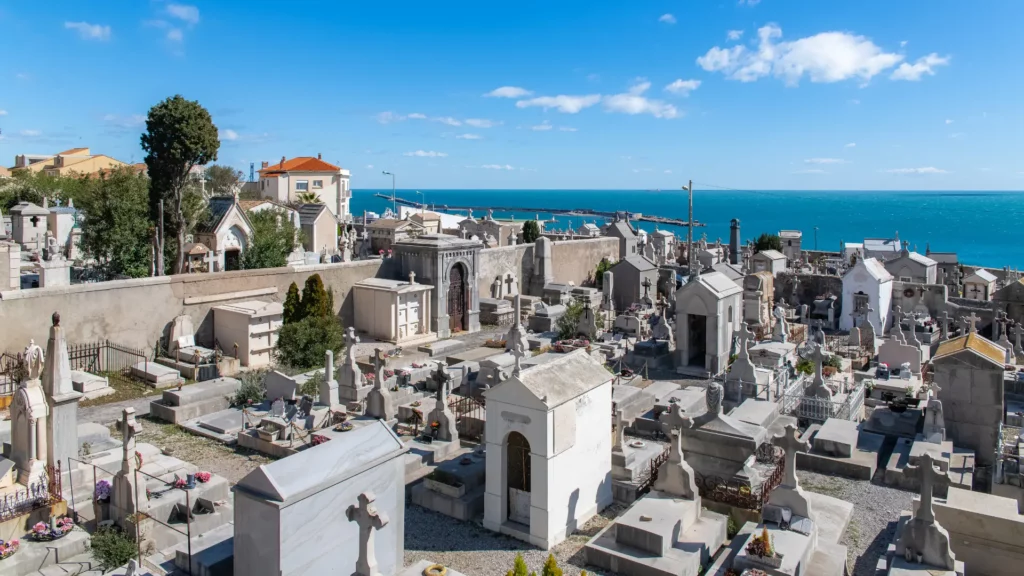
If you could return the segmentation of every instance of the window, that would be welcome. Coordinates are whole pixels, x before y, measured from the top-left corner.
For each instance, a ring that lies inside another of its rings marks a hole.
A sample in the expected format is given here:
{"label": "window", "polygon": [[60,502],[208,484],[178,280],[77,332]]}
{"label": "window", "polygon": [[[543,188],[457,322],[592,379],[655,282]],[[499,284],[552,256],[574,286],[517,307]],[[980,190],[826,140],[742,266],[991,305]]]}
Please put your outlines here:
{"label": "window", "polygon": [[295,186],[296,191],[304,192],[309,190],[309,180],[297,180]]}
{"label": "window", "polygon": [[319,189],[323,188],[323,181],[321,180],[313,180],[313,188],[315,189]]}

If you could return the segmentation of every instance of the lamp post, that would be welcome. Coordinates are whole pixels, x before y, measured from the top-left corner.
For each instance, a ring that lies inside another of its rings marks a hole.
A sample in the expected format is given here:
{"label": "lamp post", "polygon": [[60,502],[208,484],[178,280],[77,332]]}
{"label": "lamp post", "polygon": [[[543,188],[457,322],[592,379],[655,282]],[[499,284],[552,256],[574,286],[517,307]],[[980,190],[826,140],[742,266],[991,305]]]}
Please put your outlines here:
{"label": "lamp post", "polygon": [[816,225],[814,228],[814,248],[816,252],[817,250],[817,237],[818,229],[819,229]]}
{"label": "lamp post", "polygon": [[393,209],[396,219],[398,214],[397,207],[396,193],[395,182],[395,176],[393,173],[386,171],[382,171],[382,175],[389,175],[392,177],[393,191],[392,197],[393,205]]}
{"label": "lamp post", "polygon": [[425,209],[425,194],[419,191],[415,191],[417,192],[415,193],[421,197],[421,214],[424,213]]}
{"label": "lamp post", "polygon": [[692,180],[690,180],[687,186],[681,187],[688,192],[688,215],[687,238],[687,267],[688,275],[691,279],[694,278],[694,263],[692,251],[693,205],[693,199]]}

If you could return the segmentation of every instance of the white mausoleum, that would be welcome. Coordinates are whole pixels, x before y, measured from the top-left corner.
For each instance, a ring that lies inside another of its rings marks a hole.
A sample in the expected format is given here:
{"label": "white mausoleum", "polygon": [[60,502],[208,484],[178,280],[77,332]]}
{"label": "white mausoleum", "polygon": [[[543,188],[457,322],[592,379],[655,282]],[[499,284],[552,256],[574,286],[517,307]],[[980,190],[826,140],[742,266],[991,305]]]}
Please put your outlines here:
{"label": "white mausoleum", "polygon": [[420,343],[436,339],[436,334],[430,330],[430,313],[432,285],[415,283],[414,277],[409,281],[372,278],[357,282],[353,287],[356,329],[378,340],[399,344]]}
{"label": "white mausoleum", "polygon": [[[865,310],[870,306],[870,321],[876,330],[884,331],[887,325],[891,305],[893,277],[879,261],[874,258],[861,259],[843,275],[842,309],[843,313],[840,319],[840,330],[849,330],[853,327],[854,317],[851,313],[858,313]],[[882,337],[879,332],[875,337]]]}

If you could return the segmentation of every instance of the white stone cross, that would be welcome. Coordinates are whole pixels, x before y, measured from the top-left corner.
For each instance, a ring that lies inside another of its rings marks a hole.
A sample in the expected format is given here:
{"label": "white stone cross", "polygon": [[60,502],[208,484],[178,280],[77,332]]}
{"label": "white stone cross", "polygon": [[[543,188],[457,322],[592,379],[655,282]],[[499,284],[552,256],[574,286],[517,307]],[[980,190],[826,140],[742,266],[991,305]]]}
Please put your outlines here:
{"label": "white stone cross", "polygon": [[389,517],[384,513],[378,512],[375,505],[375,495],[371,492],[363,492],[358,497],[359,505],[350,505],[346,512],[346,516],[349,521],[357,522],[359,529],[359,555],[356,567],[356,576],[379,576],[378,565],[375,557],[374,544],[374,530],[380,530],[389,524]]}
{"label": "white stone cross", "polygon": [[385,357],[381,348],[375,348],[373,361],[374,365],[374,372],[375,380],[374,387],[381,390],[385,389],[383,382],[384,380],[384,373]]}
{"label": "white stone cross", "polygon": [[414,285],[416,284],[415,279],[416,275],[414,271],[410,271],[409,274],[409,284]]}
{"label": "white stone cross", "polygon": [[945,340],[949,338],[949,327],[948,325],[951,319],[950,318],[947,311],[943,311],[943,315],[941,321],[941,339]]}
{"label": "white stone cross", "polygon": [[350,326],[347,330],[345,336],[345,343],[347,347],[347,363],[353,367],[355,364],[355,345],[359,343],[360,339],[356,335],[355,329]]}
{"label": "white stone cross", "polygon": [[798,481],[796,473],[796,456],[797,452],[804,452],[808,451],[809,447],[807,440],[800,438],[798,428],[792,424],[787,425],[783,434],[773,437],[773,444],[782,448],[785,452],[784,471],[784,477],[783,484],[787,487],[793,489],[798,488]]}
{"label": "white stone cross", "polygon": [[977,333],[977,322],[981,319],[972,311],[971,315],[964,318],[964,319],[968,324],[970,333]]}
{"label": "white stone cross", "polygon": [[948,485],[949,477],[934,466],[931,454],[926,452],[920,458],[918,466],[907,466],[904,471],[906,476],[918,480],[920,487],[920,504],[915,515],[915,519],[928,523],[935,523],[935,518],[932,504],[933,490],[936,485]]}
{"label": "white stone cross", "polygon": [[753,333],[749,330],[747,322],[743,321],[740,326],[739,331],[738,329],[740,344],[740,349],[738,352],[739,357],[747,357],[749,360],[749,342],[754,339]]}
{"label": "white stone cross", "polygon": [[908,321],[910,335],[909,340],[912,343],[916,345],[920,345],[916,335],[916,313],[910,312],[905,315],[905,317]]}
{"label": "white stone cross", "polygon": [[135,420],[135,410],[132,406],[122,409],[121,431],[122,433],[122,446],[123,450],[122,469],[125,473],[129,473],[136,468],[135,454],[136,442],[135,437],[142,429],[141,425]]}
{"label": "white stone cross", "polygon": [[663,432],[670,438],[672,448],[669,454],[669,462],[675,463],[683,461],[683,456],[681,444],[681,430],[691,428],[693,423],[691,418],[682,415],[680,407],[678,403],[672,403],[669,409],[661,414],[659,418]]}
{"label": "white stone cross", "polygon": [[445,365],[441,362],[436,362],[436,369],[432,374],[432,378],[437,387],[436,395],[437,407],[440,408],[447,406],[448,389],[448,385],[452,378],[443,367]]}
{"label": "white stone cross", "polygon": [[[504,283],[507,284],[506,295],[512,291],[512,287],[516,280],[511,274],[506,276]],[[518,309],[517,312],[518,314]]]}

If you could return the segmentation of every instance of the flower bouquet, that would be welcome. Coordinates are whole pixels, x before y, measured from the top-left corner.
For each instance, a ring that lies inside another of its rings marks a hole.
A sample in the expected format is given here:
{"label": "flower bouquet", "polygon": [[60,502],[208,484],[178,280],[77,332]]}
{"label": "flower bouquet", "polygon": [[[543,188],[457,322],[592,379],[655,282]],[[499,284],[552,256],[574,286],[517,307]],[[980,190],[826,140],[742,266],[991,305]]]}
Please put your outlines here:
{"label": "flower bouquet", "polygon": [[53,541],[61,538],[71,531],[74,527],[74,523],[70,517],[65,516],[57,519],[49,525],[43,522],[39,522],[34,525],[30,534],[31,538],[36,541]]}
{"label": "flower bouquet", "polygon": [[783,555],[774,548],[771,538],[766,527],[760,535],[755,536],[747,543],[746,550],[749,558],[757,563],[770,567],[777,568],[781,566]]}
{"label": "flower bouquet", "polygon": [[329,437],[318,434],[313,434],[311,437],[311,446],[317,446],[326,442],[330,440]]}
{"label": "flower bouquet", "polygon": [[186,479],[181,478],[177,476],[173,482],[173,485],[175,488],[182,489],[186,488],[187,483]]}
{"label": "flower bouquet", "polygon": [[13,539],[9,541],[0,540],[0,560],[6,559],[14,554],[20,547],[20,541],[17,539]]}
{"label": "flower bouquet", "polygon": [[101,502],[109,501],[111,495],[112,485],[106,480],[101,480],[96,483],[94,490],[94,499]]}
{"label": "flower bouquet", "polygon": [[195,477],[198,482],[203,483],[209,482],[212,476],[210,472],[200,471],[195,474]]}

